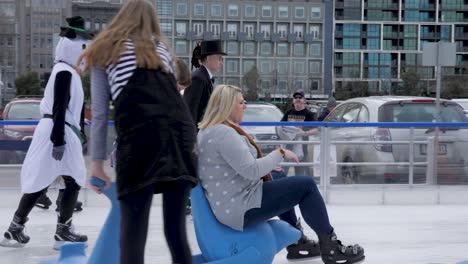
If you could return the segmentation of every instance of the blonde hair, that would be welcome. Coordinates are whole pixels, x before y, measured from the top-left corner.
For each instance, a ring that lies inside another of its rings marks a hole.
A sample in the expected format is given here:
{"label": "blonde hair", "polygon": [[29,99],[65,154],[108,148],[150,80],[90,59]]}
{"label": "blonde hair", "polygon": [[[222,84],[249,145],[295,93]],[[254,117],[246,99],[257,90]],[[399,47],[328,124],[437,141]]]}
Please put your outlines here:
{"label": "blonde hair", "polygon": [[214,90],[210,98],[205,112],[203,118],[199,124],[198,123],[198,128],[201,129],[208,128],[218,124],[228,124],[230,116],[234,108],[236,101],[237,96],[242,95],[242,91],[239,87],[231,85],[218,85]]}
{"label": "blonde hair", "polygon": [[86,63],[86,69],[98,66],[104,66],[117,63],[120,56],[126,49],[124,42],[130,39],[133,41],[135,51],[137,67],[151,69],[162,69],[167,71],[160,57],[157,53],[155,47],[155,42],[163,42],[169,50],[169,46],[164,39],[161,32],[155,7],[148,0],[129,0],[123,5],[118,13],[109,24],[95,39],[79,58],[80,63],[83,59]]}

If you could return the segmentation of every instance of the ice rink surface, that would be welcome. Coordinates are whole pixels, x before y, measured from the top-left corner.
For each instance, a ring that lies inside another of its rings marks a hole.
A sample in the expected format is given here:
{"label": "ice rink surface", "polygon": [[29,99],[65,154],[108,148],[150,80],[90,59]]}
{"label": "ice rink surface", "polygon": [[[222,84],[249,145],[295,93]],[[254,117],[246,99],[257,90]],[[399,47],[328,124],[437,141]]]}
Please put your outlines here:
{"label": "ice rink surface", "polygon": [[[420,205],[394,206],[384,205],[380,206],[328,205],[329,216],[338,236],[345,244],[358,243],[366,249],[366,263],[379,264],[442,264],[468,263],[468,205]],[[35,264],[45,257],[59,254],[52,248],[56,217],[54,207],[48,210],[33,209],[26,230],[31,237],[31,241],[24,248],[14,249],[0,247],[0,264]],[[171,262],[164,237],[162,227],[161,207],[155,204],[152,208],[150,228],[146,250],[146,263],[162,264]],[[88,235],[89,239],[88,256],[92,249],[108,212],[108,207],[104,204],[99,206],[85,207],[83,211],[74,215],[74,223],[79,233]],[[11,201],[11,207],[0,207],[0,231],[2,235],[8,226],[18,201],[15,196]],[[193,254],[199,252],[194,233],[191,215],[187,217],[187,228]],[[273,263],[280,264],[291,263],[286,260],[286,251],[282,250],[276,257]],[[314,232],[304,224],[306,235],[312,238],[316,238]],[[306,263],[317,264],[322,263],[320,259],[293,263]]]}

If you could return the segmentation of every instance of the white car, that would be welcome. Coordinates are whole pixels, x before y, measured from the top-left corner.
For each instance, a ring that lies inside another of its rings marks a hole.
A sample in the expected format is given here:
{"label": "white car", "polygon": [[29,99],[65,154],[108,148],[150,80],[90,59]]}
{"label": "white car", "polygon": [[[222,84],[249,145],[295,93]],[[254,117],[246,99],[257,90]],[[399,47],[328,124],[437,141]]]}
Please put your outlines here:
{"label": "white car", "polygon": [[[388,144],[377,143],[373,144],[336,144],[336,162],[380,162],[389,163],[389,165],[343,166],[338,166],[337,177],[332,177],[332,183],[409,183],[409,165],[392,165],[393,162],[409,162],[409,144]],[[436,103],[434,98],[401,96],[372,96],[346,100],[334,109],[323,122],[434,122]],[[436,183],[443,184],[453,184],[468,183],[468,134],[466,129],[451,128],[445,129],[441,127],[439,135],[438,166]],[[351,127],[330,128],[330,140],[335,141],[410,141],[410,129],[404,128]],[[440,107],[441,122],[464,122],[468,121],[462,110],[456,103],[449,100],[441,100]],[[427,158],[427,144],[415,144],[413,154],[414,162],[425,162]],[[425,141],[434,136],[434,128],[419,128],[414,130],[414,141]],[[414,183],[426,183],[426,166],[419,165],[414,167]],[[314,150],[309,149],[309,153]]]}
{"label": "white car", "polygon": [[456,98],[458,99],[453,99],[451,100],[457,103],[463,108],[466,115],[468,116],[468,99],[466,98]]}
{"label": "white car", "polygon": [[[247,103],[247,107],[243,115],[243,122],[279,122],[283,116],[283,112],[279,108],[272,104],[266,103]],[[242,127],[255,141],[270,140],[268,141],[280,139],[277,134],[275,126],[244,126]],[[269,153],[279,146],[274,144],[260,144],[260,147],[265,155]]]}

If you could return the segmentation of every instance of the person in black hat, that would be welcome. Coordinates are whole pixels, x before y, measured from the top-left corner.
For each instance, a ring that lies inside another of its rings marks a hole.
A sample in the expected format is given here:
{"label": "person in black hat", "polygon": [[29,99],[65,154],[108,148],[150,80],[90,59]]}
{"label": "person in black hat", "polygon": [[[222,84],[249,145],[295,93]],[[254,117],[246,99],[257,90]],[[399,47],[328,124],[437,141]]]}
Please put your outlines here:
{"label": "person in black hat", "polygon": [[192,114],[193,119],[196,125],[201,121],[213,89],[214,78],[213,75],[221,69],[223,62],[223,56],[227,55],[222,49],[222,43],[218,40],[213,40],[209,41],[204,41],[195,47],[192,58],[192,67],[199,68],[192,73],[192,85],[184,90],[184,98]]}
{"label": "person in black hat", "polygon": [[[64,26],[60,27],[60,31],[59,36],[66,38],[71,39],[81,38],[86,40],[90,40],[93,38],[93,34],[85,30],[84,23],[85,25],[84,19],[80,16],[73,16],[66,19],[68,26]],[[43,209],[48,209],[52,203],[47,195],[47,191],[46,189],[36,202],[36,206]],[[57,207],[56,210],[58,213],[60,210],[60,206],[64,191],[64,189],[60,189],[56,202]],[[77,201],[74,210],[77,211],[82,211],[82,202]],[[77,70],[82,71],[78,67]]]}
{"label": "person in black hat", "polygon": [[81,16],[66,19],[70,26],[61,28],[60,39],[55,50],[55,63],[44,91],[44,95],[41,101],[40,110],[43,117],[39,122],[34,133],[32,141],[25,158],[21,171],[21,190],[23,194],[20,200],[9,227],[4,234],[4,240],[0,242],[0,246],[11,247],[23,247],[30,241],[30,237],[23,231],[31,211],[50,186],[60,183],[59,186],[64,188],[57,201],[58,211],[57,223],[54,238],[54,249],[59,250],[61,245],[72,242],[87,242],[87,236],[77,233],[72,223],[72,218],[80,189],[86,184],[86,168],[83,153],[83,147],[86,142],[86,137],[84,133],[84,94],[82,85],[81,76],[84,64],[77,63],[79,57],[89,43],[90,35],[84,30]]}

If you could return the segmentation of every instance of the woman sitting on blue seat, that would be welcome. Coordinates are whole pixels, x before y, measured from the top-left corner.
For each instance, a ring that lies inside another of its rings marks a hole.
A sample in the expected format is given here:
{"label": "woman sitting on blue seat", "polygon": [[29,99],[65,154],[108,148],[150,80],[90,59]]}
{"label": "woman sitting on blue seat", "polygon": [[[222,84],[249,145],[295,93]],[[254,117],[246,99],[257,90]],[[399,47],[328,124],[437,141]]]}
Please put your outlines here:
{"label": "woman sitting on blue seat", "polygon": [[[220,85],[214,91],[210,99],[202,121],[198,125],[200,130],[198,136],[199,173],[202,186],[211,208],[218,221],[236,230],[242,231],[246,226],[265,221],[276,216],[294,226],[298,228],[296,217],[287,217],[294,206],[299,205],[304,220],[316,233],[319,239],[320,250],[311,255],[317,256],[320,254],[324,263],[355,263],[364,259],[364,249],[358,245],[345,246],[338,240],[333,228],[330,224],[326,207],[319,191],[313,179],[307,176],[296,176],[283,178],[272,181],[270,173],[284,158],[298,161],[296,154],[290,151],[279,148],[264,157],[257,144],[237,124],[241,123],[246,105],[240,88],[232,85]],[[289,246],[287,250],[296,249],[301,245],[302,237],[297,244]],[[307,246],[313,245],[315,242],[306,239]]]}

